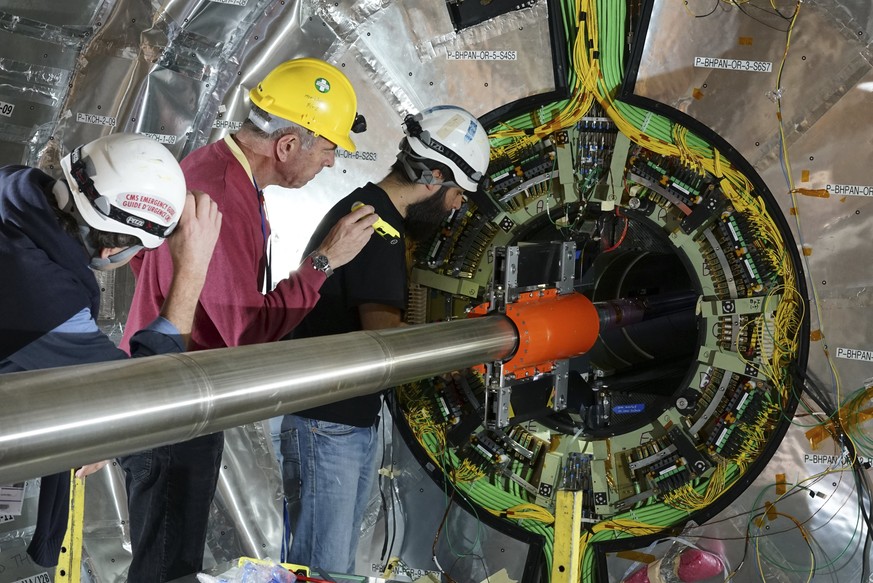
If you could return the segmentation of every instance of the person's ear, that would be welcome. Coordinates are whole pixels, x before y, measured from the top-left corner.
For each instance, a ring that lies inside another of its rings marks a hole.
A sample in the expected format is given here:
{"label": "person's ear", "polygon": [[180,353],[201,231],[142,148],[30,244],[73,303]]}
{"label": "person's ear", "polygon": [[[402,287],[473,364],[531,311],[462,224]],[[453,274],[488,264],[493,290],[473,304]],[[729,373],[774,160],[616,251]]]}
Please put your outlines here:
{"label": "person's ear", "polygon": [[278,159],[283,162],[294,156],[300,145],[300,141],[297,135],[293,133],[287,133],[276,140],[274,144],[275,154]]}

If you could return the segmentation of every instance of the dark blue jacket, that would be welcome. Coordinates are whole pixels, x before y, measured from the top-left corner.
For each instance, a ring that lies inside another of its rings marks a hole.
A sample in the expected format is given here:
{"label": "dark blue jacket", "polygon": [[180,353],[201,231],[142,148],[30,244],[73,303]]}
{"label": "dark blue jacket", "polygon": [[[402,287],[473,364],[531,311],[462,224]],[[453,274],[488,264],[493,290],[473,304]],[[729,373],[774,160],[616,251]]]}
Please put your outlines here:
{"label": "dark blue jacket", "polygon": [[[5,373],[122,359],[127,357],[96,325],[100,296],[99,286],[89,266],[90,259],[82,243],[63,230],[49,201],[55,180],[40,170],[21,166],[0,166],[0,291],[0,374]],[[47,567],[56,565],[67,524],[70,473],[42,477],[36,530],[27,552],[37,564]],[[174,326],[161,318],[134,336],[131,342],[131,355],[136,357],[183,351],[184,346]]]}

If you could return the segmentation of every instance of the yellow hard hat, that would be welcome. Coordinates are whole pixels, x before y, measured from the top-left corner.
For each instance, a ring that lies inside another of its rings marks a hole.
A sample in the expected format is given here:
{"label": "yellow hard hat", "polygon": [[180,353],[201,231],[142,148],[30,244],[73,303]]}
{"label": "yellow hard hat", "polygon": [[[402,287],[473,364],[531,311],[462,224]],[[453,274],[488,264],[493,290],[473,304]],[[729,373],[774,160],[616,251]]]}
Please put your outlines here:
{"label": "yellow hard hat", "polygon": [[[284,62],[272,70],[250,93],[251,102],[266,113],[295,123],[326,139],[350,152],[356,152],[356,147],[350,136],[351,131],[357,131],[362,119],[357,115],[357,101],[355,92],[349,80],[338,68],[324,61],[313,58],[301,58]],[[270,125],[269,121],[250,116],[259,125]]]}

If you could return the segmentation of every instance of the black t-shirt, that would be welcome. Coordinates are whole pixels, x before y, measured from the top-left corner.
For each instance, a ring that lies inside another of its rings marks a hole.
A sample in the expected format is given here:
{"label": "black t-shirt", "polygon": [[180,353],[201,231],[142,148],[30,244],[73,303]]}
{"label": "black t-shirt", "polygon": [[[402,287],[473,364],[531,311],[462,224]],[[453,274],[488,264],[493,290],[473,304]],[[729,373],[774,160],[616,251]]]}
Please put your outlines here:
{"label": "black t-shirt", "polygon": [[[406,258],[404,236],[404,221],[384,190],[369,182],[334,205],[316,229],[305,250],[305,256],[316,248],[336,222],[351,211],[352,204],[359,201],[374,207],[377,215],[400,232],[400,239],[388,240],[377,234],[373,235],[360,253],[349,263],[335,269],[333,275],[326,280],[320,291],[321,297],[316,306],[292,333],[295,339],[357,331],[362,330],[358,308],[361,304],[372,303],[385,305],[405,310],[407,297]],[[379,394],[356,397],[335,403],[298,412],[299,416],[367,428],[375,423],[380,409]]]}

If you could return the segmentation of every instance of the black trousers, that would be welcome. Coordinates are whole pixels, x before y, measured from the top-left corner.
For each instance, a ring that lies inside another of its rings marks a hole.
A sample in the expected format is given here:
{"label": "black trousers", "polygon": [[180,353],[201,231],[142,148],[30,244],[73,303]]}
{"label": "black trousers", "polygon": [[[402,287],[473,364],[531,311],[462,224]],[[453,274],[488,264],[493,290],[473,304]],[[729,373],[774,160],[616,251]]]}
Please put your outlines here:
{"label": "black trousers", "polygon": [[44,567],[55,567],[58,563],[59,555],[67,527],[69,510],[70,482],[71,478],[70,471],[42,477],[40,487],[37,518],[34,534],[28,547],[27,552],[35,563]]}
{"label": "black trousers", "polygon": [[157,448],[118,458],[119,463],[125,472],[128,501],[132,550],[132,560],[128,573],[128,583],[161,583],[201,571],[210,509],[218,479],[224,442],[224,433],[220,432],[177,444]]}

